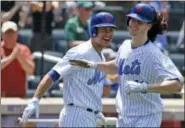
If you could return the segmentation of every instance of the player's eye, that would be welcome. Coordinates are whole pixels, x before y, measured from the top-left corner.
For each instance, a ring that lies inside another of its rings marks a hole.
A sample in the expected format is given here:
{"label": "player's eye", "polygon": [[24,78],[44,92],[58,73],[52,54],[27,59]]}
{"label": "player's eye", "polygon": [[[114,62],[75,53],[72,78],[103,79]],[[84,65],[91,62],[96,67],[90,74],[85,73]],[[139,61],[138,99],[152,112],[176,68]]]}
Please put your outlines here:
{"label": "player's eye", "polygon": [[144,23],[143,22],[133,18],[129,19],[132,21],[130,22],[136,23],[140,25]]}

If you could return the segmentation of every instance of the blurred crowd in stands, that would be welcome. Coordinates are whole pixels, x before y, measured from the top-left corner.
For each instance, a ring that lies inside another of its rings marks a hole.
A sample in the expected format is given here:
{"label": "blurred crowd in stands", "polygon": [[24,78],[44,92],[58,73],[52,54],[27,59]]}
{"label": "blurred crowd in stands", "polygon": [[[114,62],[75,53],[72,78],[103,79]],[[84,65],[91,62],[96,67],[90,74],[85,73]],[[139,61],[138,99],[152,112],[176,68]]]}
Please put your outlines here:
{"label": "blurred crowd in stands", "polygon": [[[45,73],[46,73],[58,62],[68,49],[77,45],[83,41],[89,39],[90,35],[90,25],[89,27],[90,16],[94,13],[101,11],[108,11],[116,15],[117,19],[116,20],[126,25],[125,20],[124,11],[126,7],[119,7],[123,4],[132,6],[136,2],[125,2],[121,1],[117,2],[120,6],[117,5],[113,6],[115,2],[104,2],[86,2],[82,1],[74,2],[63,1],[51,2],[52,1],[39,2],[1,1],[1,13],[0,11],[1,19],[1,97],[32,97],[33,94],[39,82]],[[182,20],[176,19],[175,26],[179,21],[180,27],[174,30],[170,30],[158,36],[154,43],[166,54],[172,59],[180,71],[185,77],[184,56],[184,7],[183,9],[183,15],[175,15]],[[107,60],[115,59],[117,50],[122,42],[126,39],[130,38],[126,28],[118,24],[118,29],[115,33],[115,36],[110,46],[106,49],[103,52]],[[184,2],[152,1],[144,1],[150,4],[157,10],[161,12],[165,16],[167,21],[170,22],[171,13],[176,4],[179,2],[184,5]],[[103,97],[115,97],[119,85],[118,80],[118,76],[116,75],[106,75],[104,91]],[[62,97],[62,80],[53,85],[51,89],[49,89],[45,96],[54,97]],[[175,94],[163,96],[165,98],[181,98],[181,95]],[[116,12],[121,10],[121,14],[117,13]],[[124,19],[124,22],[119,20]],[[120,14],[118,18],[118,14]]]}

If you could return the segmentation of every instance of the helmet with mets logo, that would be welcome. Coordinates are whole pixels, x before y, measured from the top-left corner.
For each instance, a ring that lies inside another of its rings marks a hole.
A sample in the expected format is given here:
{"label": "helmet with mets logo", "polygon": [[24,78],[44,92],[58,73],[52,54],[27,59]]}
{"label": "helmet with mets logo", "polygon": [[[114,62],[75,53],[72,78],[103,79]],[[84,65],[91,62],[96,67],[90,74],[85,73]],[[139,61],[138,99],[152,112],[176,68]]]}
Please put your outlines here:
{"label": "helmet with mets logo", "polygon": [[[157,13],[156,12],[155,8],[148,4],[144,3],[138,3],[140,4],[136,4],[133,8],[132,6],[130,13],[126,15],[128,18],[128,19],[133,18],[142,22],[147,23],[151,23],[155,22]],[[127,20],[127,24],[128,26],[128,21],[130,20]]]}
{"label": "helmet with mets logo", "polygon": [[91,27],[91,37],[95,37],[97,34],[97,28],[100,27],[111,27],[115,28],[116,27],[115,23],[115,19],[113,15],[107,12],[101,12],[99,13],[98,13],[92,16],[90,25]]}

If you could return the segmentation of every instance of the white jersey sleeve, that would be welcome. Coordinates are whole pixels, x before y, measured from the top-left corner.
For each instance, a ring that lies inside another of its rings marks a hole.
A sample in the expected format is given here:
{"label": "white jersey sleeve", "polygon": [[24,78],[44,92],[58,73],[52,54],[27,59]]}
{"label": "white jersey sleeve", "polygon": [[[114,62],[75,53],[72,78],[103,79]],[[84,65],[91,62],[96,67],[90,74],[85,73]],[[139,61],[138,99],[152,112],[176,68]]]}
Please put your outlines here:
{"label": "white jersey sleeve", "polygon": [[70,65],[71,64],[67,61],[70,59],[75,59],[73,58],[77,59],[81,59],[83,58],[82,55],[81,56],[78,52],[77,53],[73,47],[72,49],[70,49],[62,59],[63,60],[61,60],[51,69],[53,70],[60,74],[60,78],[64,78],[63,77],[72,73],[76,72],[82,68],[78,66],[74,66]]}
{"label": "white jersey sleeve", "polygon": [[154,62],[153,65],[155,69],[155,71],[154,69],[155,73],[156,79],[160,81],[174,79],[178,79],[182,84],[184,80],[183,77],[177,68],[169,57],[163,54],[161,54],[160,57],[155,56],[157,57],[154,60],[153,58]]}

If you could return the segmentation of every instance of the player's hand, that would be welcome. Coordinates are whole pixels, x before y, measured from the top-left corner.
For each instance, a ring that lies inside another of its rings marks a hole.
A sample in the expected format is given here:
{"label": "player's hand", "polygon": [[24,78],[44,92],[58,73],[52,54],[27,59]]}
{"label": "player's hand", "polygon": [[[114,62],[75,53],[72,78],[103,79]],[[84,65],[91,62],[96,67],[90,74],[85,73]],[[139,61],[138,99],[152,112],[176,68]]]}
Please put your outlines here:
{"label": "player's hand", "polygon": [[29,102],[27,106],[24,110],[22,117],[22,122],[25,123],[26,123],[31,116],[31,114],[32,116],[35,112],[36,118],[39,118],[39,99],[35,97],[33,98],[29,101]]}
{"label": "player's hand", "polygon": [[106,123],[107,121],[105,117],[102,112],[98,112],[97,116],[96,114],[97,120],[100,120],[100,122]]}
{"label": "player's hand", "polygon": [[98,65],[94,62],[85,60],[79,60],[71,59],[73,60],[69,60],[70,64],[76,66],[78,66],[86,68],[96,68],[97,66]]}
{"label": "player's hand", "polygon": [[124,83],[124,91],[128,94],[138,92],[146,92],[147,90],[147,83],[146,82],[140,83],[133,81],[127,81],[125,82]]}

